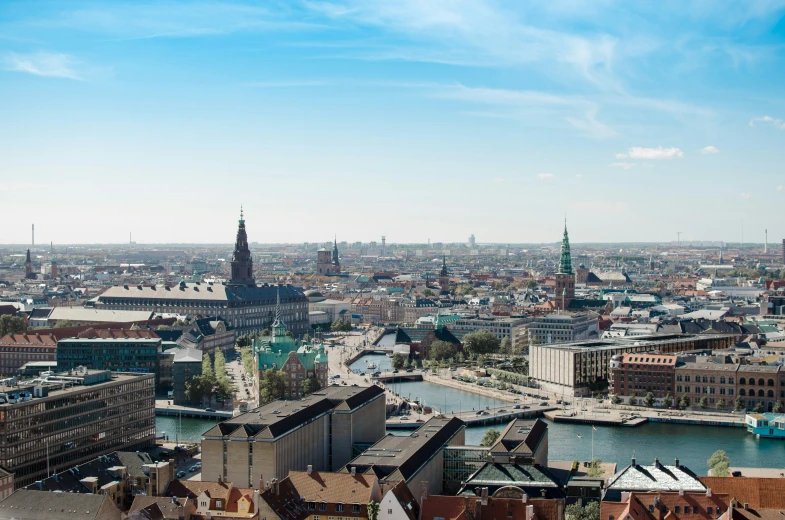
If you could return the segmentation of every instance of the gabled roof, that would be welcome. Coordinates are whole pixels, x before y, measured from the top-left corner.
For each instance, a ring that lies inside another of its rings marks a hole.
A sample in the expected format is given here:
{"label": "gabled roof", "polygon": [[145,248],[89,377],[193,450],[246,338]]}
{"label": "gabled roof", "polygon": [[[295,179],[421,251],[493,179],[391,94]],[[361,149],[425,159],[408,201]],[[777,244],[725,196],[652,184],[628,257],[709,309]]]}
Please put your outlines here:
{"label": "gabled roof", "polygon": [[736,500],[741,504],[747,504],[754,509],[785,509],[785,478],[764,478],[744,477],[740,478],[722,477],[698,477],[703,484],[714,492],[729,494],[731,498]]}
{"label": "gabled roof", "polygon": [[299,494],[305,501],[334,503],[355,504],[366,505],[371,499],[375,477],[371,475],[357,474],[353,476],[349,473],[322,472],[312,471],[310,475],[304,471],[290,471],[288,477]]}
{"label": "gabled roof", "polygon": [[120,520],[121,514],[108,495],[36,491],[19,489],[0,503],[0,519],[17,520],[49,520],[65,518],[77,520]]}
{"label": "gabled roof", "polygon": [[205,493],[212,499],[222,499],[226,502],[233,486],[232,483],[222,482],[199,481],[179,480],[172,480],[167,489],[167,495],[174,497],[195,499]]}
{"label": "gabled roof", "polygon": [[658,462],[650,466],[637,465],[633,462],[608,480],[606,496],[612,500],[616,500],[620,491],[677,491],[681,490],[688,491],[705,491],[705,486],[692,471],[684,466],[669,466],[663,465]]}
{"label": "gabled roof", "polygon": [[547,434],[547,424],[543,421],[539,419],[531,420],[518,420],[511,421],[490,449],[491,454],[505,452],[526,455],[532,455]]}

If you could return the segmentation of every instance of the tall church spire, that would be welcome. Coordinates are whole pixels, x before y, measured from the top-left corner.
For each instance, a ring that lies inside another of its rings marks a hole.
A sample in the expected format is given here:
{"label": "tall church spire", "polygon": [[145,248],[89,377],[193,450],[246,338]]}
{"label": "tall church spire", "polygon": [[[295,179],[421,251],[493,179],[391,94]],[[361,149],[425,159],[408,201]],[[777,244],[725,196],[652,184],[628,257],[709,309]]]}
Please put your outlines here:
{"label": "tall church spire", "polygon": [[568,232],[567,230],[566,217],[562,244],[561,247],[561,254],[558,272],[564,274],[573,274],[572,266],[571,261],[571,256]]}
{"label": "tall church spire", "polygon": [[281,317],[280,296],[280,284],[277,289],[276,305],[275,312],[275,319],[272,325],[272,337],[282,337],[286,335],[286,326]]}
{"label": "tall church spire", "polygon": [[231,263],[231,279],[230,284],[235,285],[255,285],[252,257],[249,249],[242,205],[238,225],[235,246]]}
{"label": "tall church spire", "polygon": [[340,266],[339,255],[337,245],[337,234],[334,239],[334,246],[332,254],[332,264],[335,266]]}

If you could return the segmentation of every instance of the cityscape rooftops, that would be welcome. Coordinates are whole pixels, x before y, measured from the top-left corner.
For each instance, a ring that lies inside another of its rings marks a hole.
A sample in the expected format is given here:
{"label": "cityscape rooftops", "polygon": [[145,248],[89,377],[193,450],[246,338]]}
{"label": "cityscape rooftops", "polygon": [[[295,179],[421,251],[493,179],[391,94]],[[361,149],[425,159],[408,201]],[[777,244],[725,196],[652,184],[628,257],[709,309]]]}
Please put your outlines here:
{"label": "cityscape rooftops", "polygon": [[465,428],[464,422],[457,418],[433,417],[408,436],[387,435],[348,464],[342,471],[346,471],[355,468],[358,473],[366,473],[372,471],[377,477],[391,480],[408,480],[412,476],[432,457],[457,434]]}
{"label": "cityscape rooftops", "polygon": [[114,504],[111,495],[72,493],[44,492],[19,489],[0,503],[0,519],[29,520],[51,520],[55,518],[66,518],[78,520],[120,520],[121,514]]}
{"label": "cityscape rooftops", "polygon": [[620,497],[619,492],[626,491],[705,491],[706,487],[691,470],[679,464],[677,458],[676,465],[663,465],[657,459],[653,465],[646,466],[637,464],[634,458],[632,463],[620,471],[608,481],[606,493],[610,494],[608,499],[618,501]]}
{"label": "cityscape rooftops", "polygon": [[351,411],[384,394],[382,389],[375,385],[367,387],[347,387],[332,385],[296,401],[274,401],[218,424],[204,433],[202,438],[221,438],[227,436],[233,438],[275,439],[319,416],[330,411]]}
{"label": "cityscape rooftops", "polygon": [[228,285],[218,283],[183,282],[173,285],[148,285],[138,284],[112,286],[98,297],[100,302],[110,298],[125,298],[159,300],[171,300],[228,301],[253,300],[262,305],[275,305],[279,288],[282,300],[300,299],[307,301],[300,289],[290,285],[266,285],[258,286]]}
{"label": "cityscape rooftops", "polygon": [[660,344],[669,344],[678,341],[683,341],[686,343],[697,340],[706,339],[715,339],[723,336],[715,334],[671,334],[667,335],[653,335],[622,337],[618,337],[600,340],[591,340],[543,345],[537,345],[555,349],[579,351],[587,351],[605,349],[614,349],[635,346],[646,346],[655,351]]}
{"label": "cityscape rooftops", "polygon": [[532,455],[547,434],[547,424],[543,421],[539,419],[531,420],[525,420],[517,419],[510,422],[494,444],[490,449],[492,454],[504,452],[527,455]]}

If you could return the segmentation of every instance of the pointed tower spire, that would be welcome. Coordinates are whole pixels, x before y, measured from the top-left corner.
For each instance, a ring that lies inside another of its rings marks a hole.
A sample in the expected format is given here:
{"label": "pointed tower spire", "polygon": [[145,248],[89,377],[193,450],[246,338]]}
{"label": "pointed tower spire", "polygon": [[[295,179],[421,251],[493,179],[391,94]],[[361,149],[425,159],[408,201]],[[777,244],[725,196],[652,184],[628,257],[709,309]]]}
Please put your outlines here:
{"label": "pointed tower spire", "polygon": [[275,337],[284,337],[286,334],[286,326],[281,317],[280,292],[280,284],[277,288],[276,304],[275,311],[275,319],[272,326],[272,335],[275,339]]}
{"label": "pointed tower spire", "polygon": [[231,262],[231,285],[238,285],[255,286],[252,257],[248,246],[248,242],[245,225],[243,209],[241,204],[240,218],[238,224],[235,246]]}
{"label": "pointed tower spire", "polygon": [[566,217],[565,218],[565,224],[562,244],[561,247],[561,254],[559,266],[559,273],[566,274],[573,274],[572,266],[571,261],[571,256],[568,232],[567,228]]}

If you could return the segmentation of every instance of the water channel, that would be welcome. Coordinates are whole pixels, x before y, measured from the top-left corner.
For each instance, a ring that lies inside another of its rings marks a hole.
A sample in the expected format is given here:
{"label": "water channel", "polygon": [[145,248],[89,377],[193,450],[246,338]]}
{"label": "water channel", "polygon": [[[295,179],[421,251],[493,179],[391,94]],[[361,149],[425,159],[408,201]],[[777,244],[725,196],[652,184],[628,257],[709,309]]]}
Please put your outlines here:
{"label": "water channel", "polygon": [[[706,461],[715,450],[722,449],[727,452],[732,466],[785,468],[785,441],[772,439],[756,439],[743,428],[699,426],[655,423],[647,423],[637,427],[598,427],[594,435],[594,455],[608,462],[616,462],[620,468],[628,464],[634,455],[639,463],[651,464],[656,456],[664,463],[672,464],[675,458],[698,474],[706,474],[707,469]],[[503,405],[498,400],[428,382],[405,382],[392,385],[396,392],[406,397],[416,398],[439,409],[454,410]],[[549,423],[549,458],[555,460],[589,460],[592,455],[592,427],[588,425],[557,424]],[[198,441],[202,433],[213,426],[214,422],[195,419],[182,419],[181,440]],[[352,368],[366,370],[367,364],[376,364],[379,370],[389,369],[390,359],[382,355],[373,355],[362,358],[353,364]],[[156,421],[158,432],[164,431],[174,440],[177,420],[170,417],[158,417]],[[478,444],[489,427],[469,427],[466,432],[466,444]],[[397,430],[394,434],[407,434]],[[498,430],[505,425],[495,425]]]}

